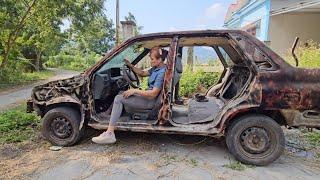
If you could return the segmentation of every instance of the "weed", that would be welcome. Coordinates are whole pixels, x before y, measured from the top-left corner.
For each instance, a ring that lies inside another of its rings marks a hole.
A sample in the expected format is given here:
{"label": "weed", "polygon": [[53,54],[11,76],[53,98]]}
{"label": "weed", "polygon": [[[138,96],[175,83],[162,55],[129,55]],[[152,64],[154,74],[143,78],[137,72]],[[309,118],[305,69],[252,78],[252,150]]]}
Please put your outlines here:
{"label": "weed", "polygon": [[[299,67],[308,68],[319,68],[320,66],[320,44],[317,43],[310,40],[302,46],[301,46],[296,50],[299,61]],[[289,50],[288,52],[285,59],[286,59],[288,63],[294,66],[295,66],[295,62],[292,56],[291,55],[291,49],[289,53]]]}
{"label": "weed", "polygon": [[54,73],[53,72],[49,70],[45,70],[37,72],[27,73],[22,73],[19,71],[10,69],[6,69],[1,72],[0,73],[0,89],[11,87],[13,86],[26,84],[31,82],[34,81],[46,79],[54,75]]}
{"label": "weed", "polygon": [[192,159],[189,160],[189,164],[193,166],[194,167],[198,166],[198,161],[197,160],[192,158]]}
{"label": "weed", "polygon": [[4,112],[0,113],[0,144],[6,143],[19,142],[30,138],[34,133],[34,131],[38,129],[39,125],[40,119],[36,114],[32,113],[33,114],[26,113],[26,106],[24,105],[19,105],[19,106],[8,110]]}
{"label": "weed", "polygon": [[320,133],[318,132],[310,132],[308,133],[307,133],[304,135],[309,143],[314,146],[319,146],[320,144]]}
{"label": "weed", "polygon": [[251,168],[255,167],[251,165],[246,165],[241,163],[241,162],[236,161],[236,162],[224,165],[223,167],[224,167],[234,170],[239,171],[243,171],[247,169],[247,168]]}

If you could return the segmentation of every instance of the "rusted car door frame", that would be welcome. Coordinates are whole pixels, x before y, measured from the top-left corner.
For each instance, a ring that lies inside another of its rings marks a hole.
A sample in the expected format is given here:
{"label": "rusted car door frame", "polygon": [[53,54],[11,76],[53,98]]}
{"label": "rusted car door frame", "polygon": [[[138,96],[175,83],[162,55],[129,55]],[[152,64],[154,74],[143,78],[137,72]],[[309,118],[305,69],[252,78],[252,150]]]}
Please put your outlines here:
{"label": "rusted car door frame", "polygon": [[169,51],[167,59],[167,68],[164,79],[161,99],[162,105],[161,109],[159,111],[157,124],[162,125],[166,124],[171,120],[172,116],[172,101],[173,83],[173,78],[175,66],[176,54],[177,54],[179,37],[175,36],[173,39],[169,48]]}

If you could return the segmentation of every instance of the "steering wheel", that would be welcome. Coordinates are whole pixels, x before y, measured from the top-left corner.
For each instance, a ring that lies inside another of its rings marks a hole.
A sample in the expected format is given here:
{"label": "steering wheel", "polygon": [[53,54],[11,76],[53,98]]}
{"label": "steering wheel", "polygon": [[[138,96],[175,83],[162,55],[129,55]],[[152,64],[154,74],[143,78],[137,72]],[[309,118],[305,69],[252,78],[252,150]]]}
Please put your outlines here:
{"label": "steering wheel", "polygon": [[135,88],[139,88],[140,86],[140,81],[137,75],[132,69],[133,68],[131,68],[125,64],[124,64],[122,68],[123,76],[124,79],[128,82],[131,87]]}

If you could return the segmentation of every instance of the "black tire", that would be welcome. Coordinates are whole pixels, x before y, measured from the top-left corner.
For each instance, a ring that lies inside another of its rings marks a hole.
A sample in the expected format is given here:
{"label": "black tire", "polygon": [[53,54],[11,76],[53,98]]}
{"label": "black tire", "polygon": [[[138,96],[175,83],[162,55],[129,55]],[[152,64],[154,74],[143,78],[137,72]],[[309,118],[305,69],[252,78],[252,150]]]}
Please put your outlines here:
{"label": "black tire", "polygon": [[44,137],[54,145],[63,146],[71,146],[78,142],[80,139],[82,135],[85,128],[83,126],[80,131],[79,128],[81,119],[80,114],[77,110],[69,107],[57,107],[47,112],[43,118],[43,122],[42,133]]}
{"label": "black tire", "polygon": [[267,116],[259,114],[250,114],[252,115],[247,115],[240,118],[231,123],[227,130],[226,141],[227,146],[231,154],[239,161],[246,164],[250,164],[260,166],[268,165],[280,157],[284,150],[285,145],[285,141],[284,134],[281,128],[278,123],[271,118]]}

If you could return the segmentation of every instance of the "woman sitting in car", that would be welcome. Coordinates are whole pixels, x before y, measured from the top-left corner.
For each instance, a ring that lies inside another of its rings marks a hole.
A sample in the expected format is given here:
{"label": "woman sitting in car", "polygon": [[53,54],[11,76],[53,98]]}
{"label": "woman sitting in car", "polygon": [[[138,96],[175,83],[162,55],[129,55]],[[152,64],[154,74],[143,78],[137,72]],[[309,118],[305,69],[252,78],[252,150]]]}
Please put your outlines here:
{"label": "woman sitting in car", "polygon": [[136,74],[142,77],[149,76],[148,83],[148,90],[130,89],[116,96],[114,100],[110,119],[108,129],[97,137],[93,137],[92,141],[99,144],[111,144],[116,142],[115,133],[114,135],[115,126],[117,121],[120,117],[124,106],[127,107],[143,109],[152,109],[156,101],[157,97],[161,92],[164,79],[164,75],[166,70],[166,66],[164,62],[168,53],[169,52],[158,47],[153,47],[150,51],[150,60],[152,68],[147,71],[145,71],[133,66],[128,60],[125,60],[126,65],[130,67]]}

